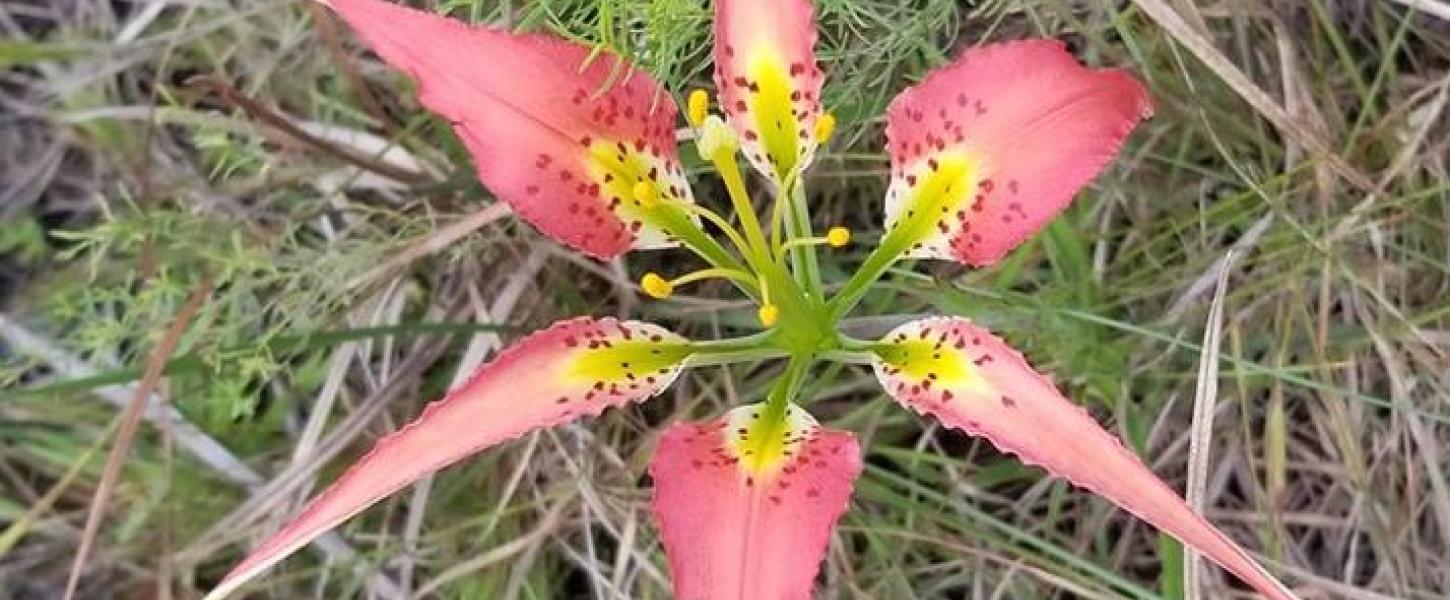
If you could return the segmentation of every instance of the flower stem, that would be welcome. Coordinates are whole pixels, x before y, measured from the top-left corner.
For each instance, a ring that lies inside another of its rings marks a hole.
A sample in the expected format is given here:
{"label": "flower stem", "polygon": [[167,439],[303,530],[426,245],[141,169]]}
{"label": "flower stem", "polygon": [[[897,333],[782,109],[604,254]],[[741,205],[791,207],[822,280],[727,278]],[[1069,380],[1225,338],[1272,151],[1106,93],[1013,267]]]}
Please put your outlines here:
{"label": "flower stem", "polygon": [[758,272],[763,270],[764,262],[770,259],[767,243],[748,193],[734,152],[718,152],[714,158],[714,162],[721,177],[726,186],[728,194],[750,247],[745,252],[747,259]]}
{"label": "flower stem", "polygon": [[[785,220],[791,238],[798,239],[810,238],[813,234],[804,189],[799,175],[790,177],[777,202],[787,202]],[[806,292],[813,302],[823,302],[823,286],[819,269],[815,247],[795,247],[790,249],[792,270],[797,282]]]}
{"label": "flower stem", "polygon": [[896,236],[888,233],[839,291],[827,304],[828,314],[828,322],[835,323],[851,310],[861,300],[865,293],[900,257],[904,249],[904,245],[896,240]]}
{"label": "flower stem", "polygon": [[785,427],[786,411],[804,379],[804,375],[811,361],[809,355],[793,355],[787,365],[785,371],[768,392],[766,405],[761,414],[761,434],[766,440],[777,434]]}
{"label": "flower stem", "polygon": [[673,279],[670,283],[677,286],[713,278],[723,278],[754,289],[758,287],[757,280],[748,272],[740,269],[722,268],[717,267],[696,271]]}
{"label": "flower stem", "polygon": [[708,220],[724,233],[731,241],[737,251],[744,255],[748,255],[750,247],[739,232],[725,219],[710,209],[701,206],[690,204],[680,205],[687,210]]}
{"label": "flower stem", "polygon": [[[674,207],[667,207],[659,211],[662,229],[679,239],[684,246],[689,249],[714,268],[735,271],[746,271],[745,267],[733,256],[713,237],[705,233],[696,222],[685,217],[685,210]],[[741,291],[751,298],[756,298],[756,290],[737,281],[732,280]],[[742,253],[747,251],[741,248]]]}

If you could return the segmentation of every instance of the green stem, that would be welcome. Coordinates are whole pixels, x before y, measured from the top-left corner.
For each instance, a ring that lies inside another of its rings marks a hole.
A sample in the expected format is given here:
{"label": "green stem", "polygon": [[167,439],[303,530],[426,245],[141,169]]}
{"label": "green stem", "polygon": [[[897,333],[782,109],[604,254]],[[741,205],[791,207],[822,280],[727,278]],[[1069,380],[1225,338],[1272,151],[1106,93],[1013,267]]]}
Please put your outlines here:
{"label": "green stem", "polygon": [[[746,272],[746,268],[713,237],[708,235],[693,221],[685,216],[685,211],[672,207],[665,207],[660,210],[659,224],[663,230],[679,239],[685,247],[689,249],[714,268]],[[752,288],[732,279],[737,288],[753,300],[758,299],[758,292]]]}
{"label": "green stem", "polygon": [[759,293],[758,282],[750,272],[743,270],[715,267],[692,272],[676,278],[671,281],[671,285],[678,286],[708,279],[717,278],[728,279],[740,286],[747,287]]}
{"label": "green stem", "polygon": [[768,439],[774,435],[778,435],[785,424],[786,411],[803,381],[803,377],[811,361],[809,355],[793,355],[786,367],[785,371],[768,393],[766,404],[761,416],[761,422],[763,427],[760,431],[763,438]]}
{"label": "green stem", "polygon": [[[727,191],[742,228],[747,241],[751,247],[747,252],[747,262],[751,262],[757,272],[763,271],[764,262],[770,260],[769,247],[757,218],[734,153],[721,151],[717,153],[714,160],[718,172],[726,186]],[[750,261],[752,255],[756,260]]]}
{"label": "green stem", "polygon": [[770,347],[770,343],[776,335],[774,331],[762,331],[762,332],[740,337],[690,342],[689,346],[691,350],[697,353],[728,352],[760,349]]}
{"label": "green stem", "polygon": [[789,356],[784,350],[769,348],[699,353],[692,356],[687,363],[692,367],[698,367],[731,364],[746,362],[755,362]]}
{"label": "green stem", "polygon": [[743,255],[747,255],[750,247],[739,232],[722,217],[713,211],[699,205],[681,203],[682,208],[709,221],[722,231],[732,243],[737,251]]}
{"label": "green stem", "polygon": [[[787,201],[786,224],[792,238],[798,239],[811,237],[813,233],[803,185],[800,177],[796,175],[791,177],[777,202]],[[823,286],[814,246],[794,247],[790,250],[792,270],[798,283],[815,303],[823,301]]]}
{"label": "green stem", "polygon": [[852,309],[859,302],[871,285],[875,283],[900,257],[904,249],[902,244],[896,242],[889,232],[827,305],[828,322],[835,323]]}
{"label": "green stem", "polygon": [[758,333],[741,337],[693,342],[689,344],[692,355],[690,359],[690,366],[704,366],[756,361],[789,356],[788,352],[772,344],[777,334],[772,329]]}
{"label": "green stem", "polygon": [[871,364],[876,355],[870,352],[862,351],[838,350],[834,350],[820,354],[820,358],[826,361],[849,364],[857,364],[864,365]]}

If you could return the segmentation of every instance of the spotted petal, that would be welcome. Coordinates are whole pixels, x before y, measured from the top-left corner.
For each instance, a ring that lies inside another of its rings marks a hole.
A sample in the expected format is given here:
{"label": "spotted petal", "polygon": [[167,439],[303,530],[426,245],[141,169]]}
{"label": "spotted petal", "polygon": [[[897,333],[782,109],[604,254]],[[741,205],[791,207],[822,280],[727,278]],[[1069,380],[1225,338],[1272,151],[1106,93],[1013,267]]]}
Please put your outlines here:
{"label": "spotted petal", "polygon": [[859,448],[851,433],[821,428],[802,408],[790,407],[784,427],[769,428],[759,418],[764,405],[741,406],[712,423],[675,425],[664,434],[650,468],[655,487],[653,504],[673,576],[676,598],[692,600],[807,600],[835,523],[846,508],[852,485],[862,466]]}
{"label": "spotted petal", "polygon": [[820,96],[823,74],[816,64],[813,51],[816,34],[812,19],[812,8],[808,0],[715,0],[715,78],[723,110],[742,141],[747,158],[763,174],[777,182],[783,182],[790,173],[807,167],[815,150],[814,128],[821,111]]}
{"label": "spotted petal", "polygon": [[1051,381],[1036,372],[1021,355],[991,333],[962,318],[931,318],[900,325],[877,345],[874,367],[878,379],[892,396],[917,412],[937,417],[944,425],[989,439],[998,448],[1101,495],[1187,544],[1221,565],[1271,599],[1288,600],[1295,597],[1256,563],[1244,550],[1195,512],[1113,435],[1102,428],[1087,412],[1061,395]]}
{"label": "spotted petal", "polygon": [[427,407],[416,420],[383,439],[292,520],[233,569],[207,599],[218,600],[313,539],[376,502],[428,474],[495,445],[540,428],[554,426],[652,396],[670,384],[690,355],[688,341],[655,325],[631,321],[581,318],[560,322],[515,344],[478,370],[469,381]]}
{"label": "spotted petal", "polygon": [[887,112],[887,132],[892,177],[886,200],[888,239],[911,257],[948,259],[979,266],[994,263],[1065,208],[1077,192],[1112,159],[1137,121],[1151,114],[1151,103],[1143,87],[1124,71],[1084,69],[1056,40],[1031,40],[990,45],[967,50],[954,62],[930,74],[923,82],[899,94]]}
{"label": "spotted petal", "polygon": [[664,202],[649,210],[635,202],[632,188],[641,180],[652,182],[660,196],[693,202],[679,162],[673,136],[677,108],[652,77],[605,50],[593,55],[590,48],[545,35],[512,33],[487,27],[478,27],[379,0],[327,0],[385,61],[410,74],[418,83],[421,102],[451,122],[472,155],[482,182],[527,221],[564,243],[596,257],[612,257],[632,248],[653,248],[674,245],[666,225],[673,219],[693,218]]}

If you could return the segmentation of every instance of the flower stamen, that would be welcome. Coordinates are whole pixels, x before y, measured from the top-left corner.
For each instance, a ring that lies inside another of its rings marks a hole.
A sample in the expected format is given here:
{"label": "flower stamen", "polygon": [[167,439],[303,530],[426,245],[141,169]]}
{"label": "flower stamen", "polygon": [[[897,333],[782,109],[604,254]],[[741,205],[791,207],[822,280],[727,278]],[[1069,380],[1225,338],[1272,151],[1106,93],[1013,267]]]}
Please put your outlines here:
{"label": "flower stamen", "polygon": [[757,312],[757,316],[762,325],[767,328],[773,327],[779,318],[779,310],[778,306],[771,302],[769,286],[767,281],[762,279],[760,283],[761,293],[761,305]]}
{"label": "flower stamen", "polygon": [[706,120],[709,107],[709,97],[706,91],[702,89],[694,89],[688,97],[687,106],[687,118],[691,126],[698,128],[702,126]]}
{"label": "flower stamen", "polygon": [[648,295],[656,299],[665,299],[671,296],[675,287],[709,279],[728,279],[734,281],[751,290],[756,289],[759,285],[756,279],[748,273],[736,269],[722,268],[708,268],[689,273],[672,279],[667,279],[654,272],[648,272],[640,279],[640,287]]}
{"label": "flower stamen", "polygon": [[827,245],[833,248],[841,248],[850,243],[851,233],[849,229],[841,226],[837,226],[830,229],[825,236],[805,237],[790,239],[781,246],[782,252],[793,248]]}
{"label": "flower stamen", "polygon": [[759,320],[763,326],[768,328],[773,327],[778,320],[779,316],[779,308],[773,304],[760,305],[757,314]]}
{"label": "flower stamen", "polygon": [[672,295],[673,291],[673,284],[656,273],[650,272],[644,275],[641,279],[640,284],[641,289],[648,295],[656,299],[665,299]]}
{"label": "flower stamen", "polygon": [[835,130],[837,123],[836,119],[832,113],[824,113],[819,116],[816,121],[813,134],[815,142],[819,145],[824,145],[830,140]]}

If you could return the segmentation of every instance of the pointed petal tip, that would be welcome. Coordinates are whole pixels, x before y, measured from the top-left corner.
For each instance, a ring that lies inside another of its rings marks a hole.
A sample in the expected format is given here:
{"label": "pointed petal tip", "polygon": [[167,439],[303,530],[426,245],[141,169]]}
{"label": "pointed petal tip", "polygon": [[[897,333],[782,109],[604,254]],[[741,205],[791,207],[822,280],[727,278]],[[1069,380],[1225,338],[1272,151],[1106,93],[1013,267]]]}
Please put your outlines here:
{"label": "pointed petal tip", "polygon": [[1036,372],[1021,354],[990,332],[964,318],[938,317],[909,322],[882,338],[882,348],[872,366],[887,393],[914,411],[935,417],[947,426],[988,439],[997,448],[1095,493],[1184,542],[1233,573],[1261,593],[1276,600],[1288,600],[1295,597],[1236,543],[1188,507],[1181,497],[1151,471],[1121,440],[1098,424],[1084,408],[1066,399],[1048,377]]}
{"label": "pointed petal tip", "polygon": [[291,520],[239,563],[207,598],[219,598],[246,583],[315,538],[418,479],[486,449],[538,429],[597,415],[606,409],[648,399],[669,385],[689,359],[687,340],[650,323],[584,317],[562,321],[519,340],[480,368],[467,382],[426,406],[417,418],[381,440]]}

